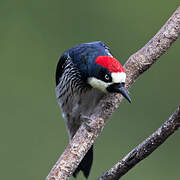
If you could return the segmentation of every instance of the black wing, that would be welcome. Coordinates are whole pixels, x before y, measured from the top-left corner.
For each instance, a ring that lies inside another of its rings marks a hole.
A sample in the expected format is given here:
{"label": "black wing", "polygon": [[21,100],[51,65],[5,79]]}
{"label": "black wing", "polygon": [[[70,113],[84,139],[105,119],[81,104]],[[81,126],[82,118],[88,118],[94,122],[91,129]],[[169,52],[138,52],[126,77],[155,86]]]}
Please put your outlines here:
{"label": "black wing", "polygon": [[60,80],[61,77],[64,71],[65,65],[66,60],[67,62],[68,56],[65,52],[60,58],[59,61],[57,65],[55,77],[56,79],[56,86],[59,84]]}

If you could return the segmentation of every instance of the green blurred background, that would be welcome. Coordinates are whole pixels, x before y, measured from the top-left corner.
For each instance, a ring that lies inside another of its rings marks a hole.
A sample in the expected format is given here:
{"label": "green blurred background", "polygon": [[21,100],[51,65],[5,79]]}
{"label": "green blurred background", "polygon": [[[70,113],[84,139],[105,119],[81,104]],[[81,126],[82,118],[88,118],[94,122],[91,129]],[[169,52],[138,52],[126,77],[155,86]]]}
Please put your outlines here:
{"label": "green blurred background", "polygon": [[[4,179],[8,180],[13,179],[40,180],[45,178],[56,161],[68,143],[68,136],[65,128],[65,124],[58,106],[55,95],[55,84],[54,75],[59,56],[66,50],[77,44],[84,42],[89,42],[101,40],[109,45],[115,57],[124,64],[128,57],[139,49],[150,40],[180,4],[178,0],[165,1],[163,0],[135,0],[117,1],[93,0],[89,1],[79,0],[74,1],[62,0],[33,0],[29,1],[17,0],[0,0],[0,79],[1,83],[0,98],[0,115],[1,119],[0,132],[0,179]],[[103,172],[109,168],[163,123],[176,108],[180,102],[180,83],[179,79],[180,75],[180,40],[178,40],[158,62],[136,82],[129,92],[133,101],[131,105],[124,101],[122,102],[120,108],[115,112],[102,133],[95,143],[95,156],[91,174],[89,179],[94,180]],[[147,179],[145,180],[160,179],[167,180],[180,178],[179,169],[180,132],[178,132],[171,137],[149,157],[138,165],[121,179],[132,180]],[[82,173],[77,179],[83,179]]]}

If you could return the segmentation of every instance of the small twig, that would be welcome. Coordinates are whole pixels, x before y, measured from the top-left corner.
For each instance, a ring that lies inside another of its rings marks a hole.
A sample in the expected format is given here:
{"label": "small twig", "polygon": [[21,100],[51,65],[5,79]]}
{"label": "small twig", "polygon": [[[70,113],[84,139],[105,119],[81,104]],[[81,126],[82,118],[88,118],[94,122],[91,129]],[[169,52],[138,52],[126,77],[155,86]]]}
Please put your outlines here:
{"label": "small twig", "polygon": [[172,134],[180,127],[180,105],[177,109],[163,125],[158,129],[150,136],[145,140],[129,153],[121,160],[116,164],[109,170],[96,180],[117,180],[125,174],[132,168],[142,160],[148,156],[157,148]]}
{"label": "small twig", "polygon": [[[47,177],[46,180],[65,180],[69,178],[77,167],[80,162],[94,142],[104,127],[106,122],[112,114],[119,106],[122,99],[122,96],[118,94],[110,94],[100,101],[100,102],[92,114],[89,118],[87,125],[82,124],[70,143],[67,147],[64,152],[56,163]],[[136,53],[129,58],[125,65],[127,77],[126,84],[127,89],[129,89],[138,77],[154,64],[160,56],[165,53],[175,40],[179,37],[180,33],[180,6],[170,18],[166,23],[154,37],[153,39],[148,42],[145,46]]]}

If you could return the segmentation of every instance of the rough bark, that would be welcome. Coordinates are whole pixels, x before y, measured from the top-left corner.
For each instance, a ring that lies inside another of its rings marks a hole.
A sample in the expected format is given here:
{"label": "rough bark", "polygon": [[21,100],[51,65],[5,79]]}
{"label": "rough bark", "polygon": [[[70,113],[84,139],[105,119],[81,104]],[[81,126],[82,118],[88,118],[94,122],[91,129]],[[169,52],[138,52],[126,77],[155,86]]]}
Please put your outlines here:
{"label": "rough bark", "polygon": [[[105,125],[105,124],[114,111],[119,107],[122,97],[120,94],[110,94],[100,101],[100,102],[90,117],[85,117],[85,122],[81,126],[77,132],[74,137],[58,160],[50,172],[46,179],[47,180],[65,180],[69,178],[77,167],[80,162],[86,153],[100,133]],[[148,69],[150,68],[152,64],[156,62],[160,56],[164,54],[172,44],[180,35],[180,6],[165,24],[153,38],[141,49],[130,57],[124,66],[126,70],[127,77],[126,82],[126,88],[129,89],[138,77]]]}
{"label": "rough bark", "polygon": [[177,109],[162,126],[158,129],[150,136],[135,148],[109,170],[96,180],[117,180],[125,174],[132,168],[142,160],[148,156],[157,148],[172,134],[180,127],[180,105]]}

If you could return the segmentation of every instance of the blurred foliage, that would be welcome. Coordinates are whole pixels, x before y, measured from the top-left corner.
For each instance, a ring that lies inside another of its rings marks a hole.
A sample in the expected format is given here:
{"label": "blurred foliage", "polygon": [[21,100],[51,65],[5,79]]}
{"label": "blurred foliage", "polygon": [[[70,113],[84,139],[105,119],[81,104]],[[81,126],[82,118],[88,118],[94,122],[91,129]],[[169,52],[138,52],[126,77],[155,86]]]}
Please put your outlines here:
{"label": "blurred foliage", "polygon": [[[120,60],[123,65],[131,54],[135,52],[151,39],[179,5],[179,1],[173,0],[169,1],[157,0],[145,1],[146,0],[107,1],[101,0],[97,1],[93,0],[89,1],[80,0],[76,1],[60,0],[33,0],[29,1],[19,0],[0,0],[0,80],[1,84],[0,97],[0,114],[1,118],[0,135],[0,168],[1,170],[0,179],[16,179],[37,180],[44,179],[64,149],[68,142],[68,136],[65,127],[65,123],[61,115],[55,96],[55,85],[54,74],[59,56],[66,50],[77,44],[84,42],[90,42],[99,40],[103,41],[109,45],[115,57]],[[131,105],[124,101],[107,124],[102,134],[97,140],[95,144],[95,156],[92,171],[89,179],[95,179],[103,172],[109,168],[163,123],[176,108],[180,99],[180,85],[179,81],[180,73],[180,52],[179,54],[180,41],[178,40],[158,62],[135,83],[130,92],[133,101]],[[179,164],[180,132],[177,133],[171,137],[149,157],[138,165],[125,176],[121,179],[132,180],[147,179],[145,180],[160,179],[166,180],[173,179],[179,179]],[[78,179],[84,179],[81,174]]]}

